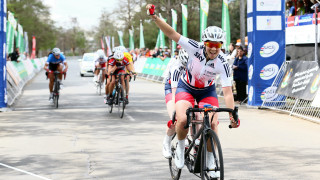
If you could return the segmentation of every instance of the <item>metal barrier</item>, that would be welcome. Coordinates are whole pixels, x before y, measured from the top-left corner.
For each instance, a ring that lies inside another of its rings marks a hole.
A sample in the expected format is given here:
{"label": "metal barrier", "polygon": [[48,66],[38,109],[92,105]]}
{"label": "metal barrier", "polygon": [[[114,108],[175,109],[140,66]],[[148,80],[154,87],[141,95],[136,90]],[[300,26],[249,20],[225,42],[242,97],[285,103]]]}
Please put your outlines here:
{"label": "metal barrier", "polygon": [[[273,101],[268,101],[264,100],[262,106],[260,107],[271,109],[288,113],[291,115],[297,116],[311,121],[320,123],[320,109],[319,107],[315,107],[311,105],[313,101],[305,100],[292,97],[282,96],[284,95],[278,95],[278,97]],[[278,74],[273,83],[271,87],[275,87],[275,88],[279,86],[285,74],[287,67],[288,62],[285,62],[281,67]]]}

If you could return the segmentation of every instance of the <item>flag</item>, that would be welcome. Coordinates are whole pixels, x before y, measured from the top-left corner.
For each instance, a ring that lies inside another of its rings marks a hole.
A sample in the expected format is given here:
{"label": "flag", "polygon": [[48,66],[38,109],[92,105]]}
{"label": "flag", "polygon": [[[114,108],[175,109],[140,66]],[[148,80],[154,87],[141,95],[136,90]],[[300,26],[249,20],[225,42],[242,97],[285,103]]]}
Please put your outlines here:
{"label": "flag", "polygon": [[[176,32],[177,30],[177,15],[176,10],[171,9],[172,13],[172,27]],[[176,42],[172,40],[172,47],[171,54],[173,55],[176,48]]]}
{"label": "flag", "polygon": [[224,42],[224,47],[227,51],[227,47],[229,46],[231,37],[230,30],[230,22],[229,15],[228,4],[228,0],[223,0],[222,11],[222,28],[226,33],[226,42]]}
{"label": "flag", "polygon": [[104,48],[103,37],[99,40],[101,40],[101,49],[104,50]]}
{"label": "flag", "polygon": [[19,48],[20,53],[23,53],[25,51],[24,46],[24,41],[23,32],[23,28],[19,23],[17,26],[17,31],[15,39],[16,39],[16,47]]}
{"label": "flag", "polygon": [[134,30],[132,26],[132,29],[129,29],[129,48],[130,50],[134,50]]}
{"label": "flag", "polygon": [[120,46],[124,46],[122,36],[123,38],[123,32],[121,31],[117,31],[118,33]]}
{"label": "flag", "polygon": [[111,50],[110,41],[110,36],[106,36],[105,38],[107,49],[107,57],[111,55],[112,54]]}
{"label": "flag", "polygon": [[200,0],[200,42],[202,38],[202,33],[205,29],[207,26],[207,20],[209,9],[209,0]]}
{"label": "flag", "polygon": [[9,11],[8,12],[8,18],[6,30],[7,32],[7,36],[6,40],[7,46],[7,52],[8,54],[13,52],[14,50],[14,37],[17,26],[17,22],[15,18],[14,19],[14,14]]}
{"label": "flag", "polygon": [[156,43],[155,48],[159,48],[160,46],[160,30],[159,30]]}
{"label": "flag", "polygon": [[[160,48],[164,48],[165,46],[165,37],[164,33],[160,30],[160,35],[159,39],[160,43]],[[166,19],[163,18],[159,12],[159,14],[161,19],[165,21],[166,23]]]}
{"label": "flag", "polygon": [[181,4],[182,8],[182,35],[186,37],[187,37],[187,22],[188,16],[187,5]]}
{"label": "flag", "polygon": [[113,50],[115,46],[114,45],[114,36],[112,36],[112,50]]}
{"label": "flag", "polygon": [[139,47],[140,49],[145,48],[145,44],[144,40],[143,29],[142,20],[140,20],[140,46]]}
{"label": "flag", "polygon": [[34,35],[32,38],[32,51],[31,58],[29,59],[34,59],[36,54],[36,39]]}

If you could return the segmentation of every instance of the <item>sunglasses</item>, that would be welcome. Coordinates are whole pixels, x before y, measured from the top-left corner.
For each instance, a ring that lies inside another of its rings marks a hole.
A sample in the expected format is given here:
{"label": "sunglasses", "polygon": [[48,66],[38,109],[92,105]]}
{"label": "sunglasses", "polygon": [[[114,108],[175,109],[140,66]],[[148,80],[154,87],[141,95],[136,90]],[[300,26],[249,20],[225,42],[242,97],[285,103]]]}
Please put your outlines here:
{"label": "sunglasses", "polygon": [[222,43],[218,42],[206,42],[204,43],[207,47],[211,48],[215,47],[216,48],[221,48],[222,47]]}

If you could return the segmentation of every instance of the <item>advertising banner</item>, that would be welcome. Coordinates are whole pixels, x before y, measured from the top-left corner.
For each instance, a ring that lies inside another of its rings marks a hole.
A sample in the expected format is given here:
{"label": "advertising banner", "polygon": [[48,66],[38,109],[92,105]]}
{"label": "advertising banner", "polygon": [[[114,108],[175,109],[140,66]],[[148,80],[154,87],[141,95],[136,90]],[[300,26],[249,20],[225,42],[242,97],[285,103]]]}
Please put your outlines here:
{"label": "advertising banner", "polygon": [[277,93],[283,95],[290,97],[293,97],[306,100],[313,100],[319,87],[320,83],[320,70],[317,64],[317,62],[309,61],[290,61],[290,62],[287,66],[287,70],[283,79],[280,85],[277,90]]}
{"label": "advertising banner", "polygon": [[209,9],[209,0],[200,0],[200,40],[201,42],[202,33],[205,29],[207,26],[207,20]]}
{"label": "advertising banner", "polygon": [[32,38],[32,50],[31,57],[29,58],[34,59],[36,55],[36,39],[34,35]]}
{"label": "advertising banner", "polygon": [[3,108],[7,106],[7,93],[6,88],[7,90],[6,81],[6,37],[6,23],[7,25],[6,18],[6,10],[7,12],[6,5],[6,0],[0,0],[0,108]]}
{"label": "advertising banner", "polygon": [[187,34],[187,24],[188,16],[187,5],[181,4],[182,8],[182,35],[185,37],[189,36]]}
{"label": "advertising banner", "polygon": [[25,47],[25,51],[28,55],[29,52],[29,49],[28,36],[27,32],[24,32],[24,37]]}
{"label": "advertising banner", "polygon": [[9,10],[8,15],[8,19],[6,29],[7,34],[6,38],[6,42],[7,52],[8,54],[13,52],[14,50],[14,37],[17,26],[17,22],[15,18],[14,17],[13,12],[12,14]]}
{"label": "advertising banner", "polygon": [[134,50],[134,31],[132,26],[132,29],[129,29],[129,48],[130,50]]}
{"label": "advertising banner", "polygon": [[228,4],[228,0],[223,0],[222,11],[222,28],[226,33],[226,42],[224,42],[223,47],[224,45],[225,49],[229,49],[227,47],[229,46],[231,38],[230,29],[230,22],[229,15]]}
{"label": "advertising banner", "polygon": [[[171,9],[172,13],[172,27],[176,32],[177,30],[177,14],[176,10]],[[172,55],[173,55],[176,48],[176,42],[172,40],[172,47],[171,51]]]}
{"label": "advertising banner", "polygon": [[121,31],[117,31],[118,33],[120,46],[124,46],[123,39],[122,40],[123,34],[123,32]]}
{"label": "advertising banner", "polygon": [[140,49],[145,48],[145,44],[144,40],[143,29],[142,20],[140,20],[140,32],[139,47]]}
{"label": "advertising banner", "polygon": [[260,106],[265,98],[268,98],[268,101],[272,100],[271,96],[266,97],[265,95],[276,91],[270,88],[281,66],[285,60],[285,19],[284,15],[285,7],[285,0],[247,0],[247,23],[248,45],[248,96],[248,105],[255,106]]}
{"label": "advertising banner", "polygon": [[19,24],[18,23],[16,37],[15,36],[16,41],[16,47],[18,47],[21,54],[22,53],[25,51],[24,41],[23,32],[23,27]]}

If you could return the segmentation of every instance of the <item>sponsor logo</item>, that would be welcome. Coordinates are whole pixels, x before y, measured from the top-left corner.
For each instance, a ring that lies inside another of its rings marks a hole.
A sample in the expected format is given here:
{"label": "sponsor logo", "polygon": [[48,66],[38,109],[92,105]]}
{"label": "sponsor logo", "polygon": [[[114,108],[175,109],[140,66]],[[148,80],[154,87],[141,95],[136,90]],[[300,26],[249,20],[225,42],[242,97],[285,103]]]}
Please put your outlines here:
{"label": "sponsor logo", "polygon": [[299,23],[299,16],[295,16],[294,22],[294,26],[297,26]]}
{"label": "sponsor logo", "polygon": [[293,69],[291,67],[290,71],[287,72],[284,78],[282,83],[281,84],[281,88],[285,88],[288,84],[289,80],[291,77]]}
{"label": "sponsor logo", "polygon": [[276,76],[279,70],[279,67],[275,64],[270,64],[266,66],[260,71],[260,75],[261,79],[265,80],[269,80]]}
{"label": "sponsor logo", "polygon": [[311,86],[310,91],[311,93],[315,93],[317,90],[319,86],[320,82],[320,78],[319,73],[314,80]]}
{"label": "sponsor logo", "polygon": [[249,80],[251,80],[253,75],[253,65],[250,65],[248,71],[248,76]]}
{"label": "sponsor logo", "polygon": [[253,86],[250,86],[249,91],[248,100],[251,101],[252,101],[253,95]]}
{"label": "sponsor logo", "polygon": [[264,101],[268,102],[272,101],[278,97],[278,94],[276,93],[277,87],[269,87],[265,89],[261,94],[261,96],[260,96],[262,101]]}
{"label": "sponsor logo", "polygon": [[252,54],[252,43],[249,43],[248,48],[248,58],[250,58]]}
{"label": "sponsor logo", "polygon": [[271,41],[263,45],[260,49],[260,53],[261,57],[270,57],[274,55],[274,54],[278,52],[279,48],[279,44],[278,43],[274,41]]}

